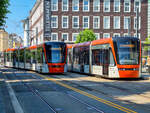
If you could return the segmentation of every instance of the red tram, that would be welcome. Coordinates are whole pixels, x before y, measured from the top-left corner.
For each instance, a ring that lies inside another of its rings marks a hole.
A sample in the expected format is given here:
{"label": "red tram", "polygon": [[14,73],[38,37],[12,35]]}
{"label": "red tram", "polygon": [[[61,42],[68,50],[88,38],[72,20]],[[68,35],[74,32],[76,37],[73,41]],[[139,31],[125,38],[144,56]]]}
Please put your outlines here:
{"label": "red tram", "polygon": [[141,47],[141,43],[139,39],[134,37],[114,37],[112,38],[102,39],[84,43],[78,44],[76,44],[72,46],[67,46],[68,48],[68,68],[69,70],[68,71],[80,72],[81,73],[93,74],[99,76],[110,78],[139,78],[141,77],[140,72],[140,67]]}
{"label": "red tram", "polygon": [[10,67],[26,69],[36,71],[42,73],[63,73],[67,71],[66,62],[67,55],[67,51],[66,44],[63,42],[46,42],[40,45],[32,46],[27,48],[9,49],[5,50],[4,53],[4,62],[5,66]]}

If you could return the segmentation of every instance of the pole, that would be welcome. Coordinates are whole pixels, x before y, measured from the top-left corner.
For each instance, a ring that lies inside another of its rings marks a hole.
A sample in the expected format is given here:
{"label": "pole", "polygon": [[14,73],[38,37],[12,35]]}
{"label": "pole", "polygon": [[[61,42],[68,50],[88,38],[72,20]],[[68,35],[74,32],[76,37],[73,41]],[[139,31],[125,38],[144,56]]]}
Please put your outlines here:
{"label": "pole", "polygon": [[139,34],[138,36],[139,32],[138,34],[139,26],[139,9],[140,8],[136,7],[136,37],[139,38]]}
{"label": "pole", "polygon": [[128,36],[131,36],[131,21],[129,17],[128,20]]}
{"label": "pole", "polygon": [[[36,47],[38,44],[38,27],[36,27]],[[36,61],[35,62],[35,67],[37,71],[37,50],[36,48],[36,53],[35,57]]]}

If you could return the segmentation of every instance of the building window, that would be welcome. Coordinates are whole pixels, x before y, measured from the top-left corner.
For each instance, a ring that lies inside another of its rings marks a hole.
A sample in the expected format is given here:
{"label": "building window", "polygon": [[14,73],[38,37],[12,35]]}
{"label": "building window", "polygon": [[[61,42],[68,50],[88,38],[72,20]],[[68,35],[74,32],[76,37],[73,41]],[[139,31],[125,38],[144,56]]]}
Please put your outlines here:
{"label": "building window", "polygon": [[77,38],[77,35],[78,37],[79,33],[73,33],[72,36],[72,41],[75,42]]}
{"label": "building window", "polygon": [[[139,33],[138,32],[138,38],[140,39],[141,38],[141,34]],[[137,37],[137,34],[135,33],[134,32],[134,37]]]}
{"label": "building window", "polygon": [[99,12],[100,10],[100,0],[94,0],[93,3],[93,11],[95,12]]}
{"label": "building window", "polygon": [[128,33],[124,33],[124,37],[128,37],[129,36]]}
{"label": "building window", "polygon": [[83,16],[83,28],[89,28],[89,16]]}
{"label": "building window", "polygon": [[68,11],[68,3],[69,5],[68,1],[69,0],[62,0],[62,11]]}
{"label": "building window", "polygon": [[58,16],[52,16],[51,19],[51,27],[54,28],[58,28]]}
{"label": "building window", "polygon": [[64,41],[68,41],[68,33],[62,33],[62,38]]}
{"label": "building window", "polygon": [[54,41],[58,41],[58,34],[56,33],[51,33],[51,40]]}
{"label": "building window", "polygon": [[103,25],[104,29],[110,29],[110,16],[104,16],[103,21]]}
{"label": "building window", "polygon": [[114,12],[120,12],[120,0],[114,0]]}
{"label": "building window", "polygon": [[[137,19],[138,18],[134,17],[134,29],[138,28],[137,27]],[[139,24],[138,22],[139,26],[138,24],[139,30],[141,27],[141,17],[139,17]]]}
{"label": "building window", "polygon": [[72,21],[72,27],[75,28],[79,28],[79,17],[77,16],[73,16]]}
{"label": "building window", "polygon": [[115,33],[114,32],[113,37],[120,37],[120,33]]}
{"label": "building window", "polygon": [[105,0],[104,3],[104,10],[103,8],[104,12],[110,12],[110,0]]}
{"label": "building window", "polygon": [[100,34],[99,33],[95,33],[96,39],[100,39]]}
{"label": "building window", "polygon": [[103,38],[110,38],[110,34],[108,33],[104,33],[103,36]]}
{"label": "building window", "polygon": [[73,0],[72,3],[72,11],[79,11],[79,0]]}
{"label": "building window", "polygon": [[120,16],[114,16],[114,29],[120,29]]}
{"label": "building window", "polygon": [[130,12],[130,0],[124,0],[124,12]]}
{"label": "building window", "polygon": [[135,0],[134,3],[134,11],[135,13],[138,7],[140,13],[141,9],[141,0]]}
{"label": "building window", "polygon": [[130,18],[131,17],[124,17],[124,29],[128,29],[129,28]]}
{"label": "building window", "polygon": [[93,28],[95,29],[99,29],[100,27],[100,17],[98,16],[93,16]]}
{"label": "building window", "polygon": [[54,11],[58,11],[58,0],[51,0],[51,10]]}
{"label": "building window", "polygon": [[89,7],[90,3],[89,0],[83,0],[83,10],[84,12],[89,11]]}
{"label": "building window", "polygon": [[68,28],[68,16],[62,16],[62,28]]}

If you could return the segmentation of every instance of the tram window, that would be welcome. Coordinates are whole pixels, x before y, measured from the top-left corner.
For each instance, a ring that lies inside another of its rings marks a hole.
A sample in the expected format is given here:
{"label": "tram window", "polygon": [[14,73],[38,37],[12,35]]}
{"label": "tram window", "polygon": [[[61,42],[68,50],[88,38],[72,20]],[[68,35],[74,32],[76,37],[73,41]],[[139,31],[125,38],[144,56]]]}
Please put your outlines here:
{"label": "tram window", "polygon": [[26,50],[26,62],[29,63],[30,63],[30,61],[31,55],[29,54],[31,54],[30,51],[31,50]]}
{"label": "tram window", "polygon": [[103,63],[103,54],[102,56],[103,52],[102,54],[103,51],[99,49],[97,50],[93,50],[92,53],[92,65],[102,65]]}
{"label": "tram window", "polygon": [[73,58],[74,64],[80,64],[79,59],[80,58],[79,55],[80,55],[79,52],[79,48],[74,48],[73,54],[74,52],[73,56],[74,54]]}
{"label": "tram window", "polygon": [[31,50],[31,63],[36,63],[36,51],[35,50]]}
{"label": "tram window", "polygon": [[20,56],[19,54],[20,58],[20,60],[19,58],[20,62],[24,62],[24,50],[22,50],[24,49],[20,50]]}
{"label": "tram window", "polygon": [[72,64],[72,56],[71,51],[72,50],[68,49],[68,61],[67,59],[68,64]]}
{"label": "tram window", "polygon": [[42,63],[42,47],[39,47],[37,50],[37,59],[38,63]]}
{"label": "tram window", "polygon": [[84,62],[85,65],[89,65],[89,48],[90,47],[86,48],[84,55],[85,60],[84,58],[85,61]]}
{"label": "tram window", "polygon": [[110,66],[115,66],[115,63],[113,54],[111,48],[109,49],[110,55]]}

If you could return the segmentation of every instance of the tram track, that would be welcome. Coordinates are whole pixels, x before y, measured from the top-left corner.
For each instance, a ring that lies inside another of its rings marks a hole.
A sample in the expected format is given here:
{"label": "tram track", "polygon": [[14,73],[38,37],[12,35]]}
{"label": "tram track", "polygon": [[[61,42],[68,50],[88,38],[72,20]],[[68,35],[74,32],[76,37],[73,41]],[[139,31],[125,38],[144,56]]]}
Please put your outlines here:
{"label": "tram track", "polygon": [[14,74],[16,78],[20,80],[19,81],[21,82],[19,83],[21,83],[33,93],[31,94],[38,96],[36,97],[40,97],[38,98],[47,105],[50,110],[54,113],[58,113],[59,112],[55,110],[44,98],[40,93],[39,91],[34,88],[30,85],[24,82],[24,81],[20,79],[19,78],[19,76],[18,78],[15,72],[14,73],[14,68],[13,71],[13,76]]}
{"label": "tram track", "polygon": [[[87,86],[83,86],[77,83],[75,83],[71,81],[65,80],[63,78],[62,83],[68,84],[70,86],[76,87],[80,89],[80,88],[84,90],[84,89],[87,90],[96,92],[107,96],[113,98],[113,95],[110,95],[102,91],[91,88]],[[98,112],[101,113],[106,113],[102,110],[100,109],[102,108],[98,108],[95,106],[91,105],[87,103],[83,100],[79,99],[78,97],[73,95],[68,92],[63,91],[63,92],[60,93],[63,93],[67,95],[67,96],[77,101],[86,106],[88,107],[86,108],[93,109]],[[46,99],[39,93],[41,92],[36,89],[39,89],[34,87],[36,86],[32,86],[29,84],[24,82],[26,81],[22,80],[21,79],[21,83],[26,84],[23,86],[26,86],[32,93],[40,98],[45,101],[46,105],[48,103]],[[39,73],[34,73],[30,76],[32,76],[32,78],[37,79],[37,81],[39,80],[40,81],[42,76],[38,76],[36,75]],[[61,78],[60,77],[56,75],[57,76],[53,75],[55,76],[52,76],[52,78],[60,79],[61,81]],[[55,112],[53,113],[58,113],[59,111],[55,108],[53,108]],[[28,71],[21,71],[25,74],[28,74]],[[18,80],[16,73],[13,71],[15,75],[15,76]],[[127,101],[116,99],[117,100],[126,102]],[[47,75],[45,75],[42,77],[46,76],[44,77],[47,78]],[[54,90],[61,92],[59,90],[57,89]],[[90,83],[92,82],[88,81],[86,82],[90,82]],[[64,76],[65,78],[65,75],[61,75]],[[131,103],[132,105],[132,102],[128,102]],[[139,104],[138,106],[140,107]],[[42,75],[41,73],[40,75]],[[46,80],[48,79],[44,79]],[[111,85],[110,87],[112,87]],[[122,88],[121,90],[123,90]],[[133,104],[135,104],[134,102]]]}
{"label": "tram track", "polygon": [[[56,109],[52,107],[45,99],[40,93],[37,89],[26,83],[22,80],[19,81],[30,90],[34,95],[38,96],[41,100],[42,101],[46,104],[47,104],[48,107],[55,113],[59,113],[59,112],[55,110]],[[75,100],[84,105],[87,106],[86,108],[92,109],[96,111],[98,112],[96,113],[106,113],[104,111],[99,108],[99,109],[92,105],[91,105],[86,102],[71,94],[67,92],[63,92],[65,91],[61,92],[63,93],[74,100]],[[31,75],[32,77],[33,78],[38,80],[42,80],[38,78],[37,79],[37,75],[33,75],[35,76]],[[18,79],[18,78],[15,72],[13,70],[13,73],[17,79]],[[25,75],[26,73],[27,75],[26,71],[23,71]],[[56,89],[54,90],[58,91],[60,90]]]}
{"label": "tram track", "polygon": [[[81,103],[82,104],[83,104],[92,109],[93,109],[99,113],[105,113],[103,110],[99,109],[94,106],[89,104],[86,102],[82,100],[77,97],[76,97],[73,95],[69,93],[65,92],[62,92],[67,95],[73,99]],[[35,77],[37,76],[31,76],[34,78],[38,79],[40,79]],[[59,91],[57,88],[56,91]]]}
{"label": "tram track", "polygon": [[[140,109],[141,105],[143,107],[145,107],[145,109],[150,110],[149,108],[146,108],[148,107],[141,104],[137,104],[133,102],[126,100],[122,100],[117,98],[110,94],[108,94],[108,93],[101,90],[97,90],[89,87],[87,86],[83,86],[77,83],[75,83],[71,81],[65,80],[63,78],[63,82],[67,84],[72,85],[75,87],[81,88],[86,90],[93,91],[99,94],[102,94],[108,97],[112,98],[116,100],[121,101],[126,103],[126,102],[131,104],[133,104],[131,105],[136,104],[136,107],[137,105]],[[118,88],[117,86],[109,85],[111,84],[101,83],[96,83],[99,85],[105,85],[103,86],[114,88],[124,92],[131,93],[131,94],[135,92],[131,92],[130,90],[123,88]],[[150,99],[148,96],[140,95],[140,96],[145,98]],[[56,76],[54,76],[54,78],[61,79],[60,77]],[[92,83],[90,81],[87,82]]]}
{"label": "tram track", "polygon": [[[98,85],[102,85],[106,87],[114,88],[123,92],[130,93],[131,94],[136,93],[128,89],[116,86],[117,85],[108,84],[100,82],[95,83]],[[103,92],[99,90],[94,89],[87,86],[83,86],[77,83],[70,81],[66,80],[62,80],[64,81],[77,86],[88,90],[93,91],[100,92],[98,93],[104,94],[110,97],[112,97],[114,96],[107,93]],[[150,97],[142,95],[139,96],[149,99],[150,99]],[[66,77],[75,78],[74,76],[70,75]],[[88,82],[91,84],[93,82],[89,81],[85,81]],[[54,77],[61,79],[60,77],[56,76]],[[133,89],[137,91],[135,92],[138,92],[138,89]]]}

